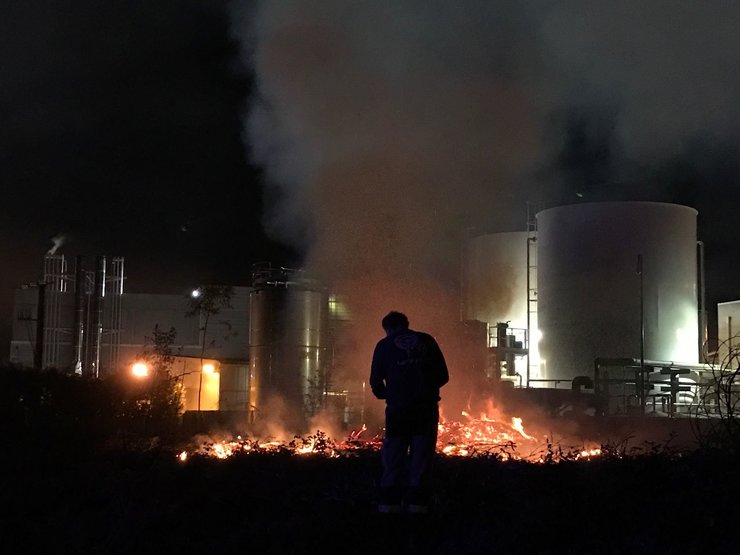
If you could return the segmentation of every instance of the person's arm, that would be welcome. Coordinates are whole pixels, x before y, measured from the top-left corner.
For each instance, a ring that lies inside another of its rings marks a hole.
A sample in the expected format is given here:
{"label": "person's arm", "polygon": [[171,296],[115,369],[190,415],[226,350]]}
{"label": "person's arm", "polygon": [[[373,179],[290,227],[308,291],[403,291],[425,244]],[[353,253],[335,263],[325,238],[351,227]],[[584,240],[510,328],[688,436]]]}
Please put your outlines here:
{"label": "person's arm", "polygon": [[449,382],[449,372],[443,354],[436,341],[432,337],[432,355],[435,362],[434,366],[436,371],[435,374],[436,382],[435,386],[439,388]]}
{"label": "person's arm", "polygon": [[375,397],[379,399],[386,399],[386,394],[385,369],[382,360],[382,356],[379,342],[376,346],[373,356],[371,367],[370,383],[371,389]]}

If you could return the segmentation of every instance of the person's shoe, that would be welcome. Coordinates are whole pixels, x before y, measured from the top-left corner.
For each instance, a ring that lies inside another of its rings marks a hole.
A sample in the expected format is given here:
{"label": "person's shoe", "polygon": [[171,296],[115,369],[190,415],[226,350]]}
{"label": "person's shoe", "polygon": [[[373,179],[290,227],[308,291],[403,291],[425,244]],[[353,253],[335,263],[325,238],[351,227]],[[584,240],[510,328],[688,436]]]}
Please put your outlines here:
{"label": "person's shoe", "polygon": [[401,504],[378,504],[378,512],[387,514],[392,513],[401,513]]}

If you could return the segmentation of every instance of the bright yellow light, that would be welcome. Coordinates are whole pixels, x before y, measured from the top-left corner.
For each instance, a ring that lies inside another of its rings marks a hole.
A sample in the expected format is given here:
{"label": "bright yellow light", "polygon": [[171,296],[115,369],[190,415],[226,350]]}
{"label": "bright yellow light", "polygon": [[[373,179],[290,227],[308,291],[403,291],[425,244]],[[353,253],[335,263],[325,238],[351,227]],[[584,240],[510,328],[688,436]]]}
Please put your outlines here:
{"label": "bright yellow light", "polygon": [[132,365],[132,374],[137,377],[141,378],[149,376],[149,368],[145,363],[141,362],[137,362]]}
{"label": "bright yellow light", "polygon": [[215,368],[213,364],[207,363],[209,364],[204,364],[202,368],[203,372],[204,373],[208,374],[212,374],[215,372]]}

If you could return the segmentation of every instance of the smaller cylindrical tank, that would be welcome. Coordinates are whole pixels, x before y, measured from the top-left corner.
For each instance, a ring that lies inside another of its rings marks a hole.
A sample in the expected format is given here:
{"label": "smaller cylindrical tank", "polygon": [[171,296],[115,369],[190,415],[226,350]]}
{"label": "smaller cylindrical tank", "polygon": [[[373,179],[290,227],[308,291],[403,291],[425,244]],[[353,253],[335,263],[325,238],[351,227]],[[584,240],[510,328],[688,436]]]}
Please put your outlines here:
{"label": "smaller cylindrical tank", "polygon": [[[325,379],[325,339],[327,324],[328,302],[326,291],[314,281],[304,278],[298,270],[262,268],[254,276],[250,304],[249,353],[250,364],[249,407],[254,418],[279,417],[290,425],[299,425],[320,408],[326,388]],[[268,405],[281,414],[266,414]]]}

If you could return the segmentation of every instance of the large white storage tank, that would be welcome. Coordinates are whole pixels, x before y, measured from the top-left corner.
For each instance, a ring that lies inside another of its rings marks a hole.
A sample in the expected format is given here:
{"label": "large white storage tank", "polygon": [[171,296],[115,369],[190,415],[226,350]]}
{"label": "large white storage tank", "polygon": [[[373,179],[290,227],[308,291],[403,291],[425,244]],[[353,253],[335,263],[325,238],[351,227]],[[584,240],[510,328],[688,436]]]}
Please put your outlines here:
{"label": "large white storage tank", "polygon": [[[696,210],[685,206],[651,202],[610,202],[571,205],[543,210],[537,214],[538,318],[540,332],[540,372],[546,379],[570,379],[579,375],[592,375],[594,359],[598,357],[640,357],[641,298],[643,302],[644,352],[645,359],[694,363],[698,360],[697,259]],[[642,258],[642,289],[637,265],[640,254]]]}
{"label": "large white storage tank", "polygon": [[494,327],[499,322],[509,321],[512,328],[526,328],[527,322],[526,302],[527,242],[527,232],[505,232],[480,235],[469,239],[466,246],[464,285],[465,319],[483,321]]}

